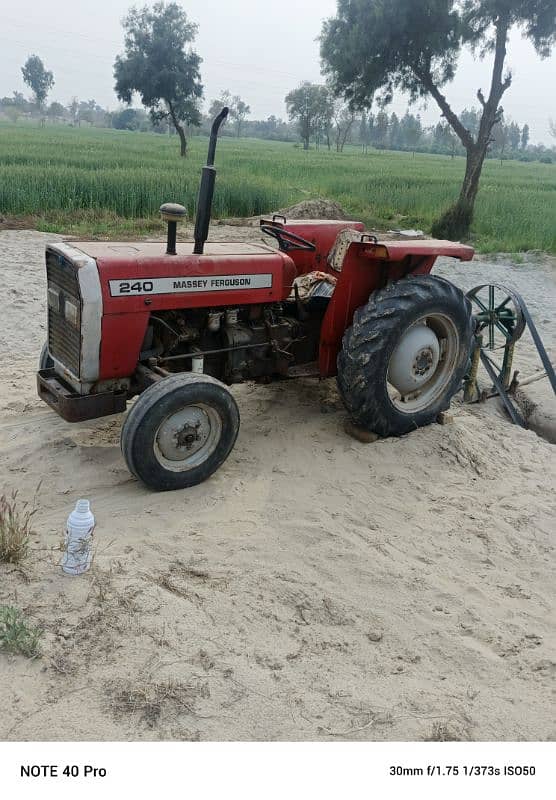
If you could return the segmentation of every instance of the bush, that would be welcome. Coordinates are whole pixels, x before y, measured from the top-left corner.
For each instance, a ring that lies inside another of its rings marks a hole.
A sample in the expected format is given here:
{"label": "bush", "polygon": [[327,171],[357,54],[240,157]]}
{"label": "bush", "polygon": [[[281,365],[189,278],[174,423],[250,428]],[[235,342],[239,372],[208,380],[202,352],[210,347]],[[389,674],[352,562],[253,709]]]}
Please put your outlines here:
{"label": "bush", "polygon": [[539,158],[539,162],[545,164],[552,164],[552,157],[549,155],[544,155]]}
{"label": "bush", "polygon": [[39,640],[42,632],[37,628],[28,625],[20,610],[10,606],[0,606],[0,649],[12,653],[21,654],[29,658],[33,658],[39,656]]}
{"label": "bush", "polygon": [[28,504],[24,503],[18,509],[17,496],[17,491],[13,491],[10,497],[4,494],[0,496],[0,561],[7,563],[20,563],[27,554],[30,536],[32,532],[31,525],[31,517],[35,514],[36,508],[29,508]]}

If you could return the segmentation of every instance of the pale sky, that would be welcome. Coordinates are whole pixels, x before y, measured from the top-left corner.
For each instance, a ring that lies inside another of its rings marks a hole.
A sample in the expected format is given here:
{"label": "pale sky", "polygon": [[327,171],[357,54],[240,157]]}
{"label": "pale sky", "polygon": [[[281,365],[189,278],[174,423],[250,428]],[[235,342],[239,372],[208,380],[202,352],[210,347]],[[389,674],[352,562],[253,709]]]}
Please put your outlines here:
{"label": "pale sky", "polygon": [[[335,13],[335,0],[188,0],[181,3],[191,20],[200,26],[195,48],[203,60],[201,71],[207,102],[226,89],[240,95],[251,107],[251,118],[265,118],[271,114],[286,117],[284,96],[302,80],[321,82],[318,41],[322,20]],[[30,94],[22,81],[21,67],[30,53],[36,53],[54,73],[56,83],[48,99],[66,103],[75,95],[82,99],[94,99],[104,107],[114,109],[118,104],[113,91],[113,64],[115,55],[123,50],[123,36],[120,21],[133,3],[128,0],[42,0],[0,0],[0,96],[9,95],[15,89]],[[531,46],[514,31],[509,44],[507,63],[512,69],[514,80],[503,101],[506,117],[530,125],[532,142],[554,143],[548,132],[548,118],[556,119],[556,54],[541,62]],[[473,60],[470,54],[463,54],[455,81],[443,90],[456,112],[476,104],[476,88],[487,89],[490,63]],[[425,124],[437,121],[440,113],[432,99],[426,109],[419,109]],[[390,109],[403,114],[408,103],[402,96],[396,98]]]}

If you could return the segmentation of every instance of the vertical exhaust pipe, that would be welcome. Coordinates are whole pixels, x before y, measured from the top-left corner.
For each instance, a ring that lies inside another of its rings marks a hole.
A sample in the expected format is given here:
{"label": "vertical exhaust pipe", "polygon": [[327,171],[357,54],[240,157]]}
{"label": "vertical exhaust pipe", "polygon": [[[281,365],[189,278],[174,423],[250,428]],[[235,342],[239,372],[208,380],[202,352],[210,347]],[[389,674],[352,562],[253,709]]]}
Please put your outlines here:
{"label": "vertical exhaust pipe", "polygon": [[203,167],[197,202],[197,210],[194,234],[194,254],[203,254],[204,246],[208,236],[216,172],[214,162],[217,139],[219,128],[228,115],[229,107],[224,107],[214,120],[212,124],[208,151],[207,164]]}

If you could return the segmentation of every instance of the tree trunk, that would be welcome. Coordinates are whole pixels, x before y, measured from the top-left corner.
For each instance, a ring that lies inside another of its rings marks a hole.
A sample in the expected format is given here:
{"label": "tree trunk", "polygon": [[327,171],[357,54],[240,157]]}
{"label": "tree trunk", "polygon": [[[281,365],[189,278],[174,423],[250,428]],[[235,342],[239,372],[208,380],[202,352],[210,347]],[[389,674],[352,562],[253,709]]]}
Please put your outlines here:
{"label": "tree trunk", "polygon": [[503,72],[509,23],[509,16],[502,14],[495,20],[496,36],[494,51],[495,52],[489,95],[485,98],[481,89],[476,93],[483,110],[476,139],[463,125],[435,84],[431,73],[416,73],[419,78],[440,107],[444,116],[466,149],[466,170],[459,197],[454,206],[446,211],[438,221],[433,224],[432,233],[434,237],[460,239],[468,236],[473,216],[474,206],[479,186],[480,175],[488,147],[492,140],[491,135],[494,125],[501,119],[502,111],[499,104],[504,93],[511,84],[511,72],[503,78]]}
{"label": "tree trunk", "polygon": [[442,238],[460,240],[468,235],[473,217],[475,200],[478,192],[481,173],[489,141],[473,144],[466,148],[466,169],[459,196],[455,204],[437,221],[432,225],[432,235],[436,238]]}
{"label": "tree trunk", "polygon": [[187,142],[185,134],[184,126],[178,120],[173,107],[171,103],[167,101],[167,105],[173,124],[178,135],[180,140],[180,157],[186,157],[187,153]]}
{"label": "tree trunk", "polygon": [[176,127],[180,140],[180,157],[186,157],[187,151],[187,143],[183,126],[178,124]]}
{"label": "tree trunk", "polygon": [[470,207],[472,211],[479,188],[479,182],[483,164],[486,156],[486,146],[476,145],[467,150],[466,161],[466,168],[458,202],[464,203]]}

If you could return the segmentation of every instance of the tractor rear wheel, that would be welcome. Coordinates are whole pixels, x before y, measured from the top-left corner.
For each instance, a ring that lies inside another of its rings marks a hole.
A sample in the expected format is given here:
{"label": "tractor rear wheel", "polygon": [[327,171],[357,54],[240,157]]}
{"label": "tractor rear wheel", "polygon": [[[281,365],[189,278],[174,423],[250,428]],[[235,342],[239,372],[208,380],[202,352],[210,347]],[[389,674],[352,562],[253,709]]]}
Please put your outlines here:
{"label": "tractor rear wheel", "polygon": [[129,470],[149,488],[158,491],[181,489],[193,486],[207,479],[226,459],[234,446],[239,429],[239,413],[235,400],[226,386],[219,381],[207,375],[187,373],[180,373],[162,379],[144,391],[132,407],[123,425],[121,435],[121,448]]}
{"label": "tractor rear wheel", "polygon": [[472,335],[471,304],[459,289],[444,279],[426,275],[405,278],[374,293],[365,305],[356,310],[351,327],[346,330],[338,360],[338,386],[345,404],[355,424],[384,436],[398,436],[435,421],[439,413],[447,409],[453,396],[460,388],[468,366]]}

